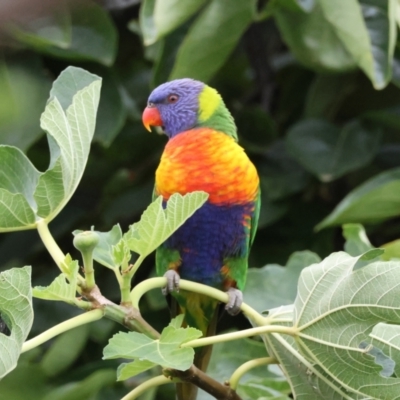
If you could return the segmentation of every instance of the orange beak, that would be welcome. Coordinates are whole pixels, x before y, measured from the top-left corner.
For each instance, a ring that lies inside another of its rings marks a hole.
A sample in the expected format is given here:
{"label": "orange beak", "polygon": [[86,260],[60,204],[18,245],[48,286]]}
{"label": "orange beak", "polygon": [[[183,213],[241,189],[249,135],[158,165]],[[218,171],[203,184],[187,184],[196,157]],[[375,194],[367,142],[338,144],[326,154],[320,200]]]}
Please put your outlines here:
{"label": "orange beak", "polygon": [[146,107],[142,115],[142,120],[143,124],[148,131],[152,131],[151,130],[150,126],[162,126],[163,124],[160,114],[157,108],[155,107]]}

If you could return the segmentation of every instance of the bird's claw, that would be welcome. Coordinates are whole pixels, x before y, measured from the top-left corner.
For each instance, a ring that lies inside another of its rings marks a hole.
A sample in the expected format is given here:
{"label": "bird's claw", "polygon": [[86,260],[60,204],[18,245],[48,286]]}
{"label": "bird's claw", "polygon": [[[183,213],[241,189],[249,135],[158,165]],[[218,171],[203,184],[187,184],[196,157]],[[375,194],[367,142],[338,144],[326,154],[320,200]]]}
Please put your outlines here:
{"label": "bird's claw", "polygon": [[179,287],[180,277],[178,273],[174,270],[170,268],[163,276],[167,278],[167,282],[166,287],[162,288],[162,292],[164,296],[168,295],[174,291],[179,292]]}
{"label": "bird's claw", "polygon": [[231,315],[237,315],[240,311],[241,306],[243,302],[243,295],[241,291],[235,288],[229,288],[227,292],[229,298],[228,302],[225,307],[225,310]]}

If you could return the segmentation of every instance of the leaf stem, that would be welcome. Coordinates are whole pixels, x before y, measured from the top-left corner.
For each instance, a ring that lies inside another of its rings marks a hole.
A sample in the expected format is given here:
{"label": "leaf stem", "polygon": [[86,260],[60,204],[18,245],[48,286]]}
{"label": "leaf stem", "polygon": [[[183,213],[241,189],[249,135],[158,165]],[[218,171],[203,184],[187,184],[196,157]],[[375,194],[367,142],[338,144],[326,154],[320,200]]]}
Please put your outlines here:
{"label": "leaf stem", "polygon": [[[53,259],[56,264],[62,272],[68,276],[69,271],[67,267],[64,262],[65,258],[64,254],[54,239],[50,231],[49,230],[47,222],[43,219],[41,219],[36,222],[36,227],[40,237],[47,250]],[[78,287],[85,283],[85,279],[79,274],[77,274]]]}
{"label": "leaf stem", "polygon": [[165,375],[161,375],[156,377],[155,377],[148,380],[144,382],[138,386],[121,399],[122,400],[132,400],[136,399],[147,390],[153,387],[154,387],[170,383],[172,383],[172,381],[164,376]]}
{"label": "leaf stem", "polygon": [[249,337],[269,333],[280,333],[287,334],[293,336],[296,334],[296,329],[292,327],[276,325],[266,325],[268,326],[263,326],[230,333],[196,339],[182,344],[181,347],[190,347],[194,348],[202,346],[212,345],[212,344],[230,341]]}
{"label": "leaf stem", "polygon": [[254,359],[247,362],[243,364],[236,369],[231,376],[229,380],[229,385],[231,389],[236,390],[240,379],[248,372],[252,369],[260,366],[274,364],[278,363],[277,359],[273,357],[264,357],[262,358]]}
{"label": "leaf stem", "polygon": [[56,336],[67,331],[79,326],[98,320],[102,318],[104,314],[103,310],[99,309],[89,311],[72,318],[57,325],[51,328],[37,336],[25,342],[22,347],[21,353],[28,351],[42,344]]}
{"label": "leaf stem", "polygon": [[[181,279],[178,286],[182,289],[206,295],[210,297],[225,303],[228,303],[228,296],[226,293],[212,287],[198,283]],[[161,288],[166,286],[166,278],[162,277],[157,278],[151,278],[144,281],[135,286],[131,292],[131,299],[134,308],[138,308],[141,297],[148,291],[157,288]],[[242,312],[259,326],[264,326],[267,319],[247,304],[243,303],[241,307]]]}

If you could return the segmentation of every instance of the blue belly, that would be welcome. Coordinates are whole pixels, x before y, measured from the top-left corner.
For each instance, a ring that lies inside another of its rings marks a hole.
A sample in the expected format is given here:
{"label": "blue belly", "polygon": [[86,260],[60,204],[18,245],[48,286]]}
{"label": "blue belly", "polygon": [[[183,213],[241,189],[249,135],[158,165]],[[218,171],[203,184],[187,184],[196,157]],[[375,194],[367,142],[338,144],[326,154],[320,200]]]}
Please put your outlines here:
{"label": "blue belly", "polygon": [[224,259],[232,257],[246,257],[248,239],[243,222],[243,216],[251,214],[253,203],[245,205],[219,206],[207,202],[172,235],[164,244],[168,248],[175,249],[180,252],[182,263],[179,268],[180,277],[219,288],[223,285],[223,277],[220,271],[224,264]]}

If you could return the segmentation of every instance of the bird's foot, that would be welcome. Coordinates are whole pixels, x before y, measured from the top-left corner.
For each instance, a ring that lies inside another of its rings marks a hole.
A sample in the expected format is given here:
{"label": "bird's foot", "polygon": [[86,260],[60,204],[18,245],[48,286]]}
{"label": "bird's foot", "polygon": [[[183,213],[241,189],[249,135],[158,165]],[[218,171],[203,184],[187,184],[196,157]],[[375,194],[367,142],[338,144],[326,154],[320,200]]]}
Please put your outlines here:
{"label": "bird's foot", "polygon": [[163,295],[165,296],[173,292],[174,291],[179,292],[179,287],[180,277],[178,273],[174,270],[170,268],[164,275],[167,279],[167,285],[162,290]]}
{"label": "bird's foot", "polygon": [[227,292],[229,298],[228,302],[225,307],[225,310],[231,315],[237,315],[240,311],[241,306],[243,302],[243,295],[241,291],[235,288],[229,288]]}

